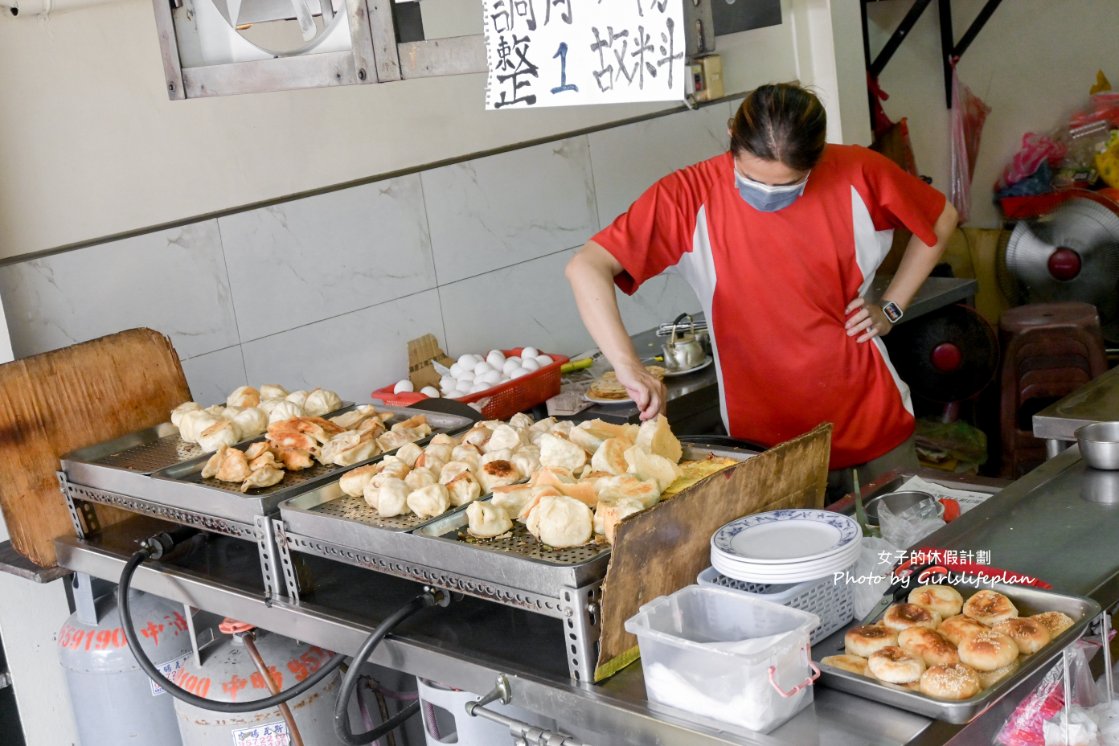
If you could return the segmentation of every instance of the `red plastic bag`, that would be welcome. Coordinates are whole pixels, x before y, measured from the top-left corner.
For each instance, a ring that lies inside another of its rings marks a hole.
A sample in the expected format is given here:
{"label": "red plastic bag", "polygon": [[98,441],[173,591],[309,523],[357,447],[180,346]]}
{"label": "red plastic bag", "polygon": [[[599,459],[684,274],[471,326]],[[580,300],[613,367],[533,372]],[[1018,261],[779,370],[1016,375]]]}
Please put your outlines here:
{"label": "red plastic bag", "polygon": [[972,93],[970,89],[959,80],[957,68],[953,64],[953,84],[952,107],[950,114],[951,154],[950,183],[950,198],[959,214],[961,223],[966,222],[970,214],[970,188],[982,130],[987,116],[990,112],[990,107]]}

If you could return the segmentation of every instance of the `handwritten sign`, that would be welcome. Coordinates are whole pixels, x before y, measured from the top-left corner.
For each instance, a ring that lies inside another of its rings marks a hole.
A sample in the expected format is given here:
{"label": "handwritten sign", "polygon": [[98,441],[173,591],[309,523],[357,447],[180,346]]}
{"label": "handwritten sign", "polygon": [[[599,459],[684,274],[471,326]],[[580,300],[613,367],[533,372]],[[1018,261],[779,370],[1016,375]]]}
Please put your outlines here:
{"label": "handwritten sign", "polygon": [[491,110],[642,101],[682,100],[685,95],[685,44],[682,0],[483,0],[488,69],[486,108]]}
{"label": "handwritten sign", "polygon": [[241,729],[236,729],[232,731],[234,746],[290,746],[291,738],[284,720]]}

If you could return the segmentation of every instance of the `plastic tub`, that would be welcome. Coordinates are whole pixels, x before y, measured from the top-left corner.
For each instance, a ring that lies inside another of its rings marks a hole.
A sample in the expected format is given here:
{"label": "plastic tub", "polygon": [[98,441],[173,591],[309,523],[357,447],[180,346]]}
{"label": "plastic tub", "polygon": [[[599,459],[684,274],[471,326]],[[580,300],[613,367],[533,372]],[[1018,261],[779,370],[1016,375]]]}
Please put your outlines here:
{"label": "plastic tub", "polygon": [[812,684],[820,673],[811,659],[809,634],[821,621],[816,615],[718,587],[692,585],[643,605],[637,614],[625,622],[625,629],[638,637],[647,695],[651,709],[714,729],[769,732],[812,702]]}

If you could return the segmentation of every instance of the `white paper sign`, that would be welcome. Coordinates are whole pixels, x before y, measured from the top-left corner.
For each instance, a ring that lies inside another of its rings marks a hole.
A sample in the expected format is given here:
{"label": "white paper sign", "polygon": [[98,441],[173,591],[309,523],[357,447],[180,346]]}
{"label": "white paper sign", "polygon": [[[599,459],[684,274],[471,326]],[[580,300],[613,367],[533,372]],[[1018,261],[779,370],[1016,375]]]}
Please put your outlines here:
{"label": "white paper sign", "polygon": [[685,95],[685,40],[683,30],[683,0],[483,0],[488,69],[486,104],[488,110],[645,101],[683,100]]}

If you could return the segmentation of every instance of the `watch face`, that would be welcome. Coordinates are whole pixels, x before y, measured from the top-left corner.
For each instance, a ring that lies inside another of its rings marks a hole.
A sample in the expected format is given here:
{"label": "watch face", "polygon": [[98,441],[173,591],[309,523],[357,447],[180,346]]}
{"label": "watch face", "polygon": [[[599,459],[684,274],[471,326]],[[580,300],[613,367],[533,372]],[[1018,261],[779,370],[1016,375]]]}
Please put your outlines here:
{"label": "watch face", "polygon": [[882,310],[891,323],[895,323],[901,319],[903,315],[903,311],[901,309],[895,302],[889,301],[882,305]]}

